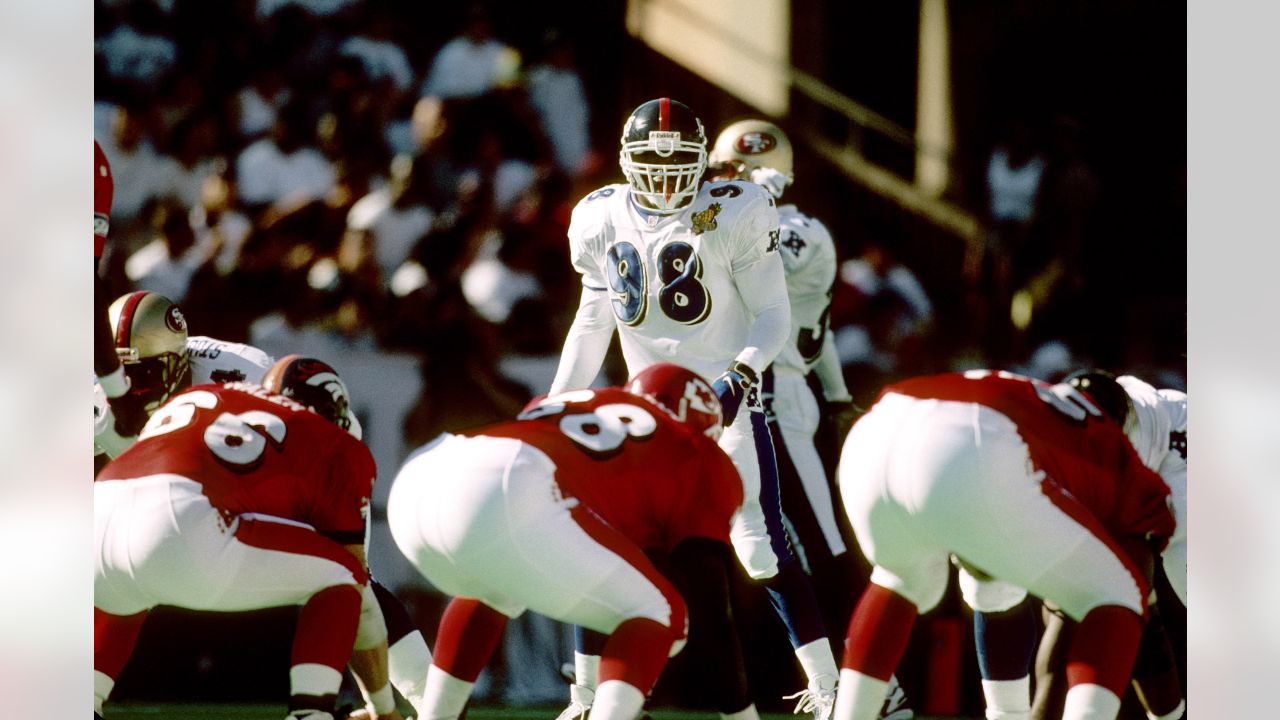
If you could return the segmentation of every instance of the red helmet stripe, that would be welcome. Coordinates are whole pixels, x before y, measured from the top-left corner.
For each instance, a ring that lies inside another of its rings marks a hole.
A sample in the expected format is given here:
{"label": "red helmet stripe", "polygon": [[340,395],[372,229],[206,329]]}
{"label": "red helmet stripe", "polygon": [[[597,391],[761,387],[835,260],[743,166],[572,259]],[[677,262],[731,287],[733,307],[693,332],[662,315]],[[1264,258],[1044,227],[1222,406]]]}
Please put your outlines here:
{"label": "red helmet stripe", "polygon": [[117,324],[115,341],[116,347],[130,347],[131,328],[137,306],[148,293],[144,291],[135,291],[128,296],[123,304]]}
{"label": "red helmet stripe", "polygon": [[670,128],[670,99],[665,97],[660,99],[659,110],[659,131],[668,131]]}

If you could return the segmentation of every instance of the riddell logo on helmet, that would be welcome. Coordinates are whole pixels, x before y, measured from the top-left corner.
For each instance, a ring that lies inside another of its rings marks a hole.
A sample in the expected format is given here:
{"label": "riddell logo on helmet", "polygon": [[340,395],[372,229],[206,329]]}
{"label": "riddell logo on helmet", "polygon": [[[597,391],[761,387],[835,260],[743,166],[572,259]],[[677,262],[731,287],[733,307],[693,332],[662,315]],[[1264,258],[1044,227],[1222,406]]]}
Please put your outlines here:
{"label": "riddell logo on helmet", "polygon": [[777,140],[771,134],[760,132],[748,132],[739,137],[736,143],[737,151],[747,154],[761,154],[772,150],[777,144]]}
{"label": "riddell logo on helmet", "polygon": [[165,316],[165,323],[174,333],[187,331],[187,325],[184,317],[180,310],[177,306],[170,306]]}

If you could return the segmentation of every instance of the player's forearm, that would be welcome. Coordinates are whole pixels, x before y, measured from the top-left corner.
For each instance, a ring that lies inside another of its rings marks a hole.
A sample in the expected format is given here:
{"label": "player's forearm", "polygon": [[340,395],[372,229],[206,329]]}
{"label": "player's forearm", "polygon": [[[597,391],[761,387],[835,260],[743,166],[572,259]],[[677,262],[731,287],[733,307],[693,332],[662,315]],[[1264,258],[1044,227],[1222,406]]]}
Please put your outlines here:
{"label": "player's forearm", "polygon": [[735,360],[746,364],[759,374],[771,363],[791,337],[791,310],[786,288],[785,272],[781,259],[774,252],[750,267],[737,273],[735,282],[749,314],[753,319],[748,335],[746,346],[738,353]]}
{"label": "player's forearm", "polygon": [[589,386],[599,372],[608,350],[615,326],[607,296],[604,291],[592,290],[584,287],[581,302],[573,323],[566,337],[556,375],[549,390],[550,394]]}
{"label": "player's forearm", "polygon": [[843,374],[843,370],[836,349],[832,333],[828,330],[824,336],[823,348],[814,369],[822,387],[824,399],[831,401],[842,401],[851,399]]}

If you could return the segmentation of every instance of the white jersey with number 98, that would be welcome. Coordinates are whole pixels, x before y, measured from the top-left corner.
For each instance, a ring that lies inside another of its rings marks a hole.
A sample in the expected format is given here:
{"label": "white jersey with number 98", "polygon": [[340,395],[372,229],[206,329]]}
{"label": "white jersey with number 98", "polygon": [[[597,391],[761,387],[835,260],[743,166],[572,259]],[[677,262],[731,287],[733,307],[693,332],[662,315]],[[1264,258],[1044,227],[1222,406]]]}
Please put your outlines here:
{"label": "white jersey with number 98", "polygon": [[735,275],[762,262],[781,262],[778,255],[778,214],[772,198],[760,185],[737,181],[705,183],[690,206],[672,215],[650,215],[633,204],[626,184],[609,185],[588,195],[574,209],[569,232],[571,259],[587,288],[607,293],[619,331],[624,358],[631,375],[656,362],[675,362],[710,379],[720,375],[747,343],[752,318],[740,293],[752,292],[735,284]]}

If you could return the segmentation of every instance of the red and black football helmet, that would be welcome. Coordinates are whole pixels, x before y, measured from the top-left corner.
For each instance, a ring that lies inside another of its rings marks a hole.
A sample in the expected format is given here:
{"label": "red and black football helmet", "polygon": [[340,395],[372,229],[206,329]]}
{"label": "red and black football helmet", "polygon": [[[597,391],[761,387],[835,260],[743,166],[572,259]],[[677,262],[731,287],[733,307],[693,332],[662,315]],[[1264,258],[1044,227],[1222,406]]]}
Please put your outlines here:
{"label": "red and black football helmet", "polygon": [[623,387],[626,391],[642,397],[661,408],[675,419],[696,431],[717,441],[723,429],[721,404],[711,385],[697,374],[681,366],[669,363],[657,363],[641,371]]}
{"label": "red and black football helmet", "polygon": [[268,370],[261,383],[264,388],[289,398],[305,406],[339,426],[358,439],[362,439],[362,428],[350,405],[350,395],[344,383],[332,367],[321,360],[293,354],[280,359]]}
{"label": "red and black football helmet", "polygon": [[619,163],[636,199],[647,208],[659,214],[672,214],[686,207],[697,194],[700,181],[707,164],[707,140],[701,121],[685,104],[668,98],[659,98],[643,103],[632,112],[624,125]]}
{"label": "red and black football helmet", "polygon": [[1117,377],[1108,371],[1097,369],[1075,371],[1063,379],[1066,383],[1086,394],[1095,402],[1105,415],[1126,429],[1131,407],[1131,403],[1128,393],[1117,381]]}

